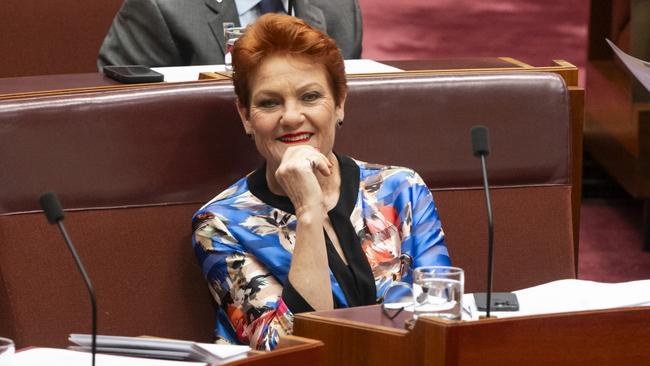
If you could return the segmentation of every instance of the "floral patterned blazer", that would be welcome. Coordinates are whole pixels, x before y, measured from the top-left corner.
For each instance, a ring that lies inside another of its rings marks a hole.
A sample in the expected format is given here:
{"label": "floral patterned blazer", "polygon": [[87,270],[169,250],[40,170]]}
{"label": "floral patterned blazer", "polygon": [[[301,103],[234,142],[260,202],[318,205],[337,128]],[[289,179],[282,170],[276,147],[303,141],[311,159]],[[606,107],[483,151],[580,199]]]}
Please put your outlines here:
{"label": "floral patterned blazer", "polygon": [[[217,306],[217,324],[215,330],[217,339],[235,343],[246,343],[257,349],[271,349],[276,346],[279,335],[291,333],[294,313],[313,310],[287,280],[295,241],[297,219],[289,198],[275,195],[268,189],[263,166],[227,189],[205,205],[193,217],[193,246]],[[348,263],[343,262],[325,233],[334,303],[336,308],[374,304],[392,282],[397,280],[411,282],[410,274],[400,279],[401,254],[410,255],[413,268],[425,265],[449,265],[450,261],[444,241],[444,235],[431,194],[421,178],[413,171],[405,168],[371,164],[338,155],[341,174],[341,190],[338,204],[328,214]]]}

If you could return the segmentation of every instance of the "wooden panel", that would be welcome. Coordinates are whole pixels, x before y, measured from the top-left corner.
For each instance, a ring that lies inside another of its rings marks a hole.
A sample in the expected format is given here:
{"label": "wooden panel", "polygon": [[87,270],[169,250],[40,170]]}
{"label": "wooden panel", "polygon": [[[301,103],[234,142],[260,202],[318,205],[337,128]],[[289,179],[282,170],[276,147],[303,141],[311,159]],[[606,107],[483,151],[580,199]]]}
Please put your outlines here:
{"label": "wooden panel", "polygon": [[414,342],[416,351],[415,365],[473,366],[522,365],[532,366],[553,365],[589,366],[610,365],[650,365],[650,350],[647,346],[650,339],[650,308],[639,308],[570,313],[503,319],[485,319],[473,322],[448,322],[432,318],[424,319],[417,323],[410,338]]}
{"label": "wooden panel", "polygon": [[[565,366],[636,365],[650,365],[650,350],[647,346],[650,335],[650,307],[628,308],[608,310],[565,313],[502,319],[493,318],[467,322],[448,321],[434,318],[423,318],[416,323],[412,331],[402,331],[396,323],[393,328],[378,325],[382,310],[377,306],[296,315],[296,333],[323,340],[327,350],[327,365],[432,365],[436,366],[547,365]],[[344,357],[352,352],[361,353],[365,356],[356,358],[353,363]]]}
{"label": "wooden panel", "polygon": [[584,102],[585,104],[585,91],[583,88],[569,87],[571,110],[572,150],[572,213],[573,231],[574,257],[576,273],[578,273],[579,253],[580,214],[582,195],[582,174],[583,152],[583,135],[585,115]]}
{"label": "wooden panel", "polygon": [[225,364],[224,366],[295,366],[309,365],[320,366],[325,364],[325,349],[324,345],[321,341],[295,336],[282,336],[276,350],[268,352],[252,352],[250,356],[245,359]]}
{"label": "wooden panel", "polygon": [[92,72],[97,70],[96,63],[99,48],[108,30],[114,16],[122,3],[122,0],[83,1],[79,0],[58,0],[42,1],[2,0],[0,15],[0,48],[3,52],[0,62],[0,77],[70,73],[75,72]]}
{"label": "wooden panel", "polygon": [[[326,316],[334,313],[327,313],[323,315],[316,313],[296,315],[294,322],[294,334],[323,341],[326,346],[325,365],[347,366],[406,365],[411,364],[411,353],[407,339],[408,330],[384,325],[380,325],[382,316],[377,306],[347,309],[334,314],[341,314],[343,318],[335,318]],[[373,317],[372,324],[361,321],[345,319],[346,315],[354,317],[362,313]]]}

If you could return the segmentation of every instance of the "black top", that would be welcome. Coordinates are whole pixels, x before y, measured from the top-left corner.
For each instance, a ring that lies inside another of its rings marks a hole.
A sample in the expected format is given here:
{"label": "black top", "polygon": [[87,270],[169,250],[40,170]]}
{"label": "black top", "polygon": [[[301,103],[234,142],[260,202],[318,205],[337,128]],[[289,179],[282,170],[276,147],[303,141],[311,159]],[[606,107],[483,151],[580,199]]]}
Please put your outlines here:
{"label": "black top", "polygon": [[[334,208],[327,213],[339,241],[348,264],[347,266],[338,254],[325,230],[324,233],[329,266],[344,294],[349,306],[373,305],[376,301],[376,291],[374,279],[370,265],[365,254],[362,249],[359,237],[355,231],[350,219],[359,194],[360,171],[358,165],[349,157],[336,155],[339,164],[341,177],[341,189],[338,202]],[[285,196],[280,196],[271,192],[266,181],[266,165],[264,165],[248,176],[247,182],[251,193],[268,205],[295,215],[295,210],[291,201]],[[293,313],[297,313],[314,310],[291,284],[288,279],[284,285],[282,296],[284,301]],[[343,305],[335,301],[335,308],[339,308]]]}

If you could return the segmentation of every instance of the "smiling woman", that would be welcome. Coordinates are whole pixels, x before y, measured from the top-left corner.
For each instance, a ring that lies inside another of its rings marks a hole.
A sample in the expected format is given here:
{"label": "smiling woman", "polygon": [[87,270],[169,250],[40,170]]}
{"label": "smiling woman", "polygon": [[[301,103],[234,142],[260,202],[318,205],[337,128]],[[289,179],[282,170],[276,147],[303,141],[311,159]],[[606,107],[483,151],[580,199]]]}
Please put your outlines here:
{"label": "smiling woman", "polygon": [[221,341],[249,344],[258,349],[274,348],[280,335],[291,333],[294,313],[375,304],[394,282],[411,282],[409,271],[404,271],[402,258],[408,257],[410,266],[450,265],[443,232],[431,194],[421,178],[411,169],[365,163],[333,152],[337,127],[342,125],[346,95],[346,82],[342,57],[333,40],[296,18],[269,13],[259,18],[233,46],[233,68],[237,105],[245,131],[254,138],[257,149],[266,163],[248,176],[241,179],[201,208],[193,217],[193,246],[217,305],[216,338]]}

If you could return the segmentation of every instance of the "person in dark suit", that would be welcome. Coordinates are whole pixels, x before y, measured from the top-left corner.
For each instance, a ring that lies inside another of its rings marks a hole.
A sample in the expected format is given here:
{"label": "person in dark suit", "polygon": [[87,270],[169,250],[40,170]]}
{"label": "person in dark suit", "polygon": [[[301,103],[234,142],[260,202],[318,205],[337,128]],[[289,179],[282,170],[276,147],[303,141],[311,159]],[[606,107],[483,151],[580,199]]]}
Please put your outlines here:
{"label": "person in dark suit", "polygon": [[[154,67],[217,64],[224,64],[224,23],[230,22],[240,27],[240,19],[235,0],[126,0],[115,17],[99,51],[97,63],[99,69],[106,65],[131,65],[136,64]],[[314,27],[323,31],[333,38],[346,59],[359,58],[361,54],[362,24],[358,0],[294,0],[294,14]]]}

